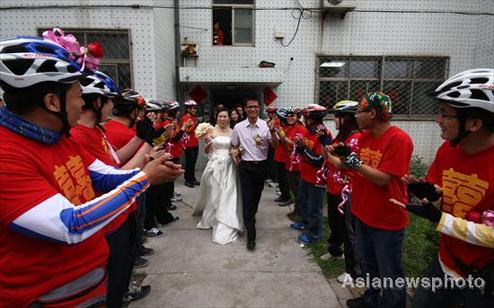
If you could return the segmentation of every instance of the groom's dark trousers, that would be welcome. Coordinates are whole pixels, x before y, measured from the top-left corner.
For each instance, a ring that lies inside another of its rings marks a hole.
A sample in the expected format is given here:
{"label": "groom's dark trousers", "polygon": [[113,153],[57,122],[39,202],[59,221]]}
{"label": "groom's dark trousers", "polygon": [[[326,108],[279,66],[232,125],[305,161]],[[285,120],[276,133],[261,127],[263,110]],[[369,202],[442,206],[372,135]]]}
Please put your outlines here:
{"label": "groom's dark trousers", "polygon": [[255,241],[256,238],[255,219],[264,185],[265,178],[267,174],[267,160],[262,161],[241,161],[239,165],[239,175],[240,179],[243,208],[243,219],[247,234],[247,241]]}

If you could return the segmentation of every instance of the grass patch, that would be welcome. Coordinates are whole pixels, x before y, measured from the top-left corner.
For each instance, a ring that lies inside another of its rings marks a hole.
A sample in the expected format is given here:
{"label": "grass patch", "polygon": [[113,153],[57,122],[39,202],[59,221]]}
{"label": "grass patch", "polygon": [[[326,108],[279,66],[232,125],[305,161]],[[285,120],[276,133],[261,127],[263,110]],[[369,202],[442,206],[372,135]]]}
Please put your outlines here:
{"label": "grass patch", "polygon": [[308,246],[312,253],[315,261],[317,262],[321,269],[324,275],[328,277],[335,277],[343,273],[345,269],[345,265],[344,260],[332,260],[324,261],[319,258],[326,253],[328,245],[327,241],[329,236],[329,229],[326,217],[323,223],[323,236],[322,240],[315,242],[310,243]]}
{"label": "grass patch", "polygon": [[439,237],[438,233],[435,229],[435,224],[429,221],[414,215],[410,215],[410,222],[405,234],[404,247],[402,262],[404,267],[405,275],[411,277],[421,277],[425,270],[435,257],[436,257]]}
{"label": "grass patch", "polygon": [[[439,235],[435,229],[435,225],[429,221],[421,218],[414,215],[410,215],[410,222],[405,234],[404,246],[403,249],[402,262],[406,276],[411,277],[421,277],[423,273],[428,266],[437,255],[437,251]],[[310,243],[308,247],[311,251],[315,262],[319,265],[324,275],[331,278],[336,277],[345,271],[345,265],[344,260],[334,260],[324,261],[319,258],[326,253],[328,245],[327,240],[329,236],[329,230],[326,218],[323,225],[324,236],[321,241]]]}

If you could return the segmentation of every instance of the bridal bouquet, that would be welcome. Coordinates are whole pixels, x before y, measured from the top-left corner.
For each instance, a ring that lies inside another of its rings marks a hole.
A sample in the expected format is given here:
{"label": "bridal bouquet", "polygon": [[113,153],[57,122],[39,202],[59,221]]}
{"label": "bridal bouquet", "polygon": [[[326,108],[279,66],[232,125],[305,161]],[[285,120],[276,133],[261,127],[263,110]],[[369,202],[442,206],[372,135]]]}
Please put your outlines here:
{"label": "bridal bouquet", "polygon": [[210,133],[211,133],[214,127],[210,124],[206,122],[205,122],[198,124],[195,130],[195,133],[196,137],[200,139],[205,137]]}

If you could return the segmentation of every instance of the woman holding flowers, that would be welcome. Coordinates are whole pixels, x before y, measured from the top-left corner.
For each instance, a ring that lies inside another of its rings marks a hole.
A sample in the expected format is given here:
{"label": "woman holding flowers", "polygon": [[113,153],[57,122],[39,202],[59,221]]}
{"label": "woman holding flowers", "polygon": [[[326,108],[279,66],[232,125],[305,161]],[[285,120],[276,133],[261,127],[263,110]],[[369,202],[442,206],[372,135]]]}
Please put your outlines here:
{"label": "woman holding flowers", "polygon": [[212,241],[219,244],[227,244],[233,242],[237,239],[239,233],[242,229],[242,209],[239,180],[237,174],[237,168],[231,156],[231,144],[232,130],[229,126],[229,121],[228,110],[225,108],[219,108],[216,117],[216,126],[214,127],[206,123],[199,124],[195,132],[197,137],[206,141],[205,150],[209,157],[209,160],[202,175],[199,194],[194,210],[193,215],[203,215],[196,228],[203,229],[213,229],[212,236]]}

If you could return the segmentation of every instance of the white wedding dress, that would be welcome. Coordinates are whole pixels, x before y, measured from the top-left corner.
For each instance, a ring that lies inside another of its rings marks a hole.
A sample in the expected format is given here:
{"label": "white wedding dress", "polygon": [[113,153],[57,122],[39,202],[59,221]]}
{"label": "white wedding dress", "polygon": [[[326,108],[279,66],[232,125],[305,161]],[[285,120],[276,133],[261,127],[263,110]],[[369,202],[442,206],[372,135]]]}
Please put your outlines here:
{"label": "white wedding dress", "polygon": [[212,241],[219,244],[227,244],[235,241],[243,228],[242,219],[242,208],[240,190],[240,185],[237,173],[237,168],[230,155],[231,138],[227,136],[217,136],[212,139],[212,150],[209,156],[209,160],[202,175],[199,195],[193,213],[196,216],[203,214],[200,221],[197,225],[198,229],[213,229],[212,234]]}

